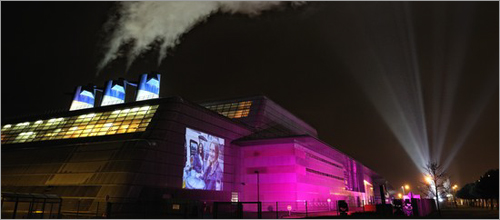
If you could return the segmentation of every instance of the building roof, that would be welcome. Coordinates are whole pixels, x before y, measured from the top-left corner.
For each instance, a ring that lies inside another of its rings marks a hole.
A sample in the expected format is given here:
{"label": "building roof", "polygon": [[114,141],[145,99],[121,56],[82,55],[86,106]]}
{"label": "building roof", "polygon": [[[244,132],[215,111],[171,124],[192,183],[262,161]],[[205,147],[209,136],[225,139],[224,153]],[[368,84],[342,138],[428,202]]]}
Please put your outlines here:
{"label": "building roof", "polygon": [[246,137],[246,139],[257,139],[271,137],[275,137],[295,135],[301,135],[305,134],[317,137],[317,130],[305,122],[267,97],[262,95],[256,95],[258,96],[253,96],[201,102],[200,105],[217,112],[220,114],[241,122],[255,129],[255,132],[250,136]]}
{"label": "building roof", "polygon": [[34,115],[12,119],[3,120],[1,140],[3,144],[14,144],[58,140],[95,137],[104,136],[111,136],[117,134],[122,134],[144,132],[152,121],[158,109],[168,103],[179,102],[190,106],[221,120],[225,120],[236,125],[248,129],[252,129],[247,126],[239,122],[220,115],[199,105],[185,100],[179,97],[170,97],[168,98],[154,99],[100,107],[71,111],[57,112],[45,114]]}

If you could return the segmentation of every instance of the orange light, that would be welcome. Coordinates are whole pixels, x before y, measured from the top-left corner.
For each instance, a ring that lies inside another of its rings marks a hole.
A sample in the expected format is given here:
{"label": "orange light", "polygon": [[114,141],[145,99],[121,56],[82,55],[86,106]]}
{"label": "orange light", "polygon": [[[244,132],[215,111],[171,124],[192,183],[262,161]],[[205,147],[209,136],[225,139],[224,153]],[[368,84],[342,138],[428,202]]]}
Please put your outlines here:
{"label": "orange light", "polygon": [[398,197],[401,198],[402,198],[402,194],[400,193],[398,193]]}
{"label": "orange light", "polygon": [[426,182],[430,183],[429,184],[433,182],[432,178],[430,176],[426,176],[425,178]]}
{"label": "orange light", "polygon": [[406,186],[405,184],[405,189],[408,190],[410,188],[408,184]]}

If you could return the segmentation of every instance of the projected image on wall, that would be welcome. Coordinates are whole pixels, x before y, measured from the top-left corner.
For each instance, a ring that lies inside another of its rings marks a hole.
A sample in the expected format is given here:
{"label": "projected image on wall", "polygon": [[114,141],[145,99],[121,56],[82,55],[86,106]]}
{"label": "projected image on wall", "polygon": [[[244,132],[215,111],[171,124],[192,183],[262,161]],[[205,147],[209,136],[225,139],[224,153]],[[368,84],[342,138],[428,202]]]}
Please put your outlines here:
{"label": "projected image on wall", "polygon": [[224,148],[224,139],[192,129],[186,127],[185,143],[186,161],[183,173],[183,178],[182,189],[189,189],[214,190],[218,191],[222,190],[223,186],[224,154],[223,156]]}

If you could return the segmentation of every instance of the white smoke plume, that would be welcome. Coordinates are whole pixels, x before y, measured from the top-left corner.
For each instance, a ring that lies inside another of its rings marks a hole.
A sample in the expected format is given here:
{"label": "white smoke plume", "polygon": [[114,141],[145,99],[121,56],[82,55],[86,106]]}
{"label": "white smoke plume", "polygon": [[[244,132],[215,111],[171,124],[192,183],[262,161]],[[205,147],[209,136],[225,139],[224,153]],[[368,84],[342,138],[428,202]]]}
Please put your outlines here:
{"label": "white smoke plume", "polygon": [[179,39],[181,35],[189,31],[193,26],[209,17],[212,14],[218,12],[235,14],[239,13],[251,16],[258,16],[261,12],[279,7],[285,3],[276,1],[260,2],[236,2],[214,1],[191,2],[189,1],[152,2],[148,1],[146,2],[118,2],[116,13],[111,17],[105,25],[106,32],[110,32],[108,41],[104,47],[105,51],[104,56],[97,67],[97,74],[110,62],[123,55],[121,51],[122,46],[127,46],[127,70],[135,59],[141,54],[152,49],[159,47],[158,66],[166,56],[168,49],[173,47],[179,43]]}

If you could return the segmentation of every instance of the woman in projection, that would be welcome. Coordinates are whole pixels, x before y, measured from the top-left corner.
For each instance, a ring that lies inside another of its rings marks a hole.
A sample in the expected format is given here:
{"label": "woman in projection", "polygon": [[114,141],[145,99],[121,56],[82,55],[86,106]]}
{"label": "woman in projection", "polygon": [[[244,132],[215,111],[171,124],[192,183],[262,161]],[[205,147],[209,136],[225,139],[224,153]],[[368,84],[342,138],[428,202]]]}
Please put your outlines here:
{"label": "woman in projection", "polygon": [[203,148],[203,144],[201,143],[199,143],[198,146],[197,153],[195,157],[194,158],[194,170],[201,176],[203,173],[204,164],[204,160],[203,156],[204,156]]}
{"label": "woman in projection", "polygon": [[209,147],[209,151],[208,164],[203,176],[203,180],[205,181],[205,190],[220,190],[221,183],[222,177],[222,170],[218,161],[219,155],[219,144],[215,142],[211,142]]}

